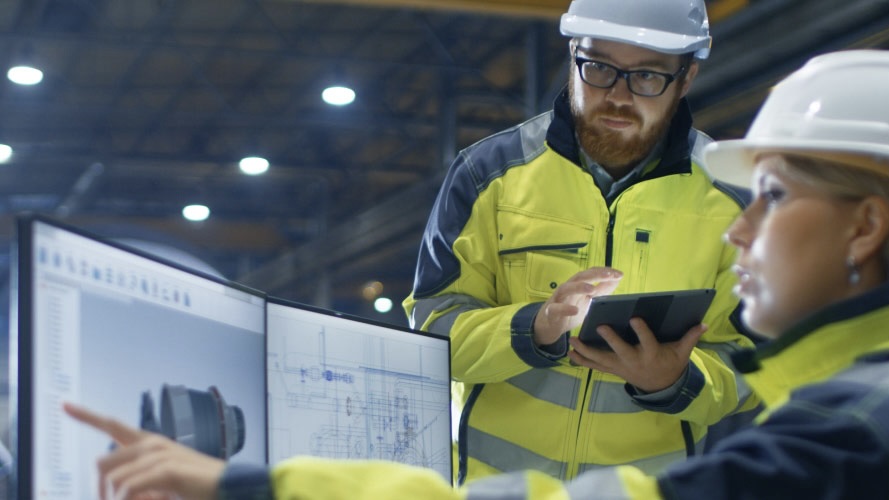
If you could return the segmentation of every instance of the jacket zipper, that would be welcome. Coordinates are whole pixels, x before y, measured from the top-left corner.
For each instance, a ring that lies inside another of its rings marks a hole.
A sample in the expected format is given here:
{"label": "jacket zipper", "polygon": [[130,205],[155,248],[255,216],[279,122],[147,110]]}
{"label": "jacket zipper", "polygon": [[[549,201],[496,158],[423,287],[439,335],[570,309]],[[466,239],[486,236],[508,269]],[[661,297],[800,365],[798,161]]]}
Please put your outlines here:
{"label": "jacket zipper", "polygon": [[458,455],[457,486],[461,486],[465,482],[467,474],[468,460],[467,436],[469,424],[468,422],[470,414],[481,392],[486,384],[478,384],[473,387],[461,413],[460,420],[458,424]]}
{"label": "jacket zipper", "polygon": [[565,473],[566,477],[562,479],[571,479],[576,477],[579,467],[578,463],[579,451],[581,447],[580,442],[580,434],[583,427],[583,422],[588,418],[592,418],[592,414],[587,415],[586,409],[588,405],[587,398],[590,396],[593,373],[593,369],[587,369],[587,373],[586,380],[580,401],[581,407],[576,429],[572,455],[573,459],[569,461],[569,466]]}
{"label": "jacket zipper", "polygon": [[613,242],[613,231],[615,223],[616,211],[614,213],[610,213],[609,218],[608,225],[606,231],[605,265],[606,267],[610,267],[612,262]]}
{"label": "jacket zipper", "polygon": [[[581,405],[580,412],[580,416],[577,421],[577,426],[575,435],[573,455],[575,465],[566,472],[567,478],[571,478],[576,475],[578,467],[576,464],[578,456],[580,433],[583,427],[582,423],[587,418],[592,418],[592,414],[586,415],[586,408],[589,404],[587,400],[590,396],[594,370],[588,369],[582,397],[580,400]],[[606,229],[605,265],[610,267],[612,259],[613,231],[615,223],[615,214],[609,211],[609,220]]]}

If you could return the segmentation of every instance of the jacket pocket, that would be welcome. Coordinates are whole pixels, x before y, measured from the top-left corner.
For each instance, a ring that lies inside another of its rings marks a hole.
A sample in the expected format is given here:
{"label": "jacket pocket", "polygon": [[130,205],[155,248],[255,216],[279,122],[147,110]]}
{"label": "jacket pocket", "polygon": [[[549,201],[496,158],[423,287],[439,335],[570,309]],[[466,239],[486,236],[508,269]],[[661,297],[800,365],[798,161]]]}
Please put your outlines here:
{"label": "jacket pocket", "polygon": [[592,228],[561,219],[501,209],[498,213],[498,233],[501,279],[507,285],[500,290],[505,290],[508,295],[499,297],[503,301],[516,302],[546,300],[560,284],[585,268],[589,258],[589,243],[592,239]]}

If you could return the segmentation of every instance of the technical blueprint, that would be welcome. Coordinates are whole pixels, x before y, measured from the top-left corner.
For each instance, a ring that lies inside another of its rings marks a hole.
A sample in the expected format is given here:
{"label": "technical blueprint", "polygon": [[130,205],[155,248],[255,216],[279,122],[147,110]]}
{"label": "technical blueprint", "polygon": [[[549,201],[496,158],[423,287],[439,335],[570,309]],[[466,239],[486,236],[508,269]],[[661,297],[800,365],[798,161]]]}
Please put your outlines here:
{"label": "technical blueprint", "polygon": [[268,303],[268,324],[269,462],[274,463],[299,454],[342,459],[383,459],[435,469],[450,481],[451,473],[451,435],[449,377],[449,347],[446,339],[298,308]]}

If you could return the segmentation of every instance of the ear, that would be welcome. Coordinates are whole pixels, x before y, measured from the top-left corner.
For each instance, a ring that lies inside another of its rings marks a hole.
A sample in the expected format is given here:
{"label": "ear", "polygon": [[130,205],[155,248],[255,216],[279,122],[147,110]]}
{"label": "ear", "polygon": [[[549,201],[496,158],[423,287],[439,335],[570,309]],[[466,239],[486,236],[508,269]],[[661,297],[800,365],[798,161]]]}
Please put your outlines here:
{"label": "ear", "polygon": [[683,81],[680,97],[685,97],[689,91],[692,83],[698,73],[699,65],[697,61],[693,59],[688,68],[684,76]]}
{"label": "ear", "polygon": [[854,231],[849,250],[851,256],[855,257],[856,261],[862,263],[875,257],[881,261],[881,252],[889,237],[889,200],[879,196],[868,196],[859,203],[855,210],[853,219]]}

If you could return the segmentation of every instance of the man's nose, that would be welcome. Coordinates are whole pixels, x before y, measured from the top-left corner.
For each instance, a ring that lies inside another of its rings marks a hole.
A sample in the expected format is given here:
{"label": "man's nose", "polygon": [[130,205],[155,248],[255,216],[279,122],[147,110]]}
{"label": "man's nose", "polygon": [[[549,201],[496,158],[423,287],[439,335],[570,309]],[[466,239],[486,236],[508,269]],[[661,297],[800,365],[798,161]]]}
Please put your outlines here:
{"label": "man's nose", "polygon": [[614,84],[608,91],[607,96],[610,100],[617,102],[626,103],[632,101],[633,95],[629,88],[629,83],[625,77],[618,77]]}

